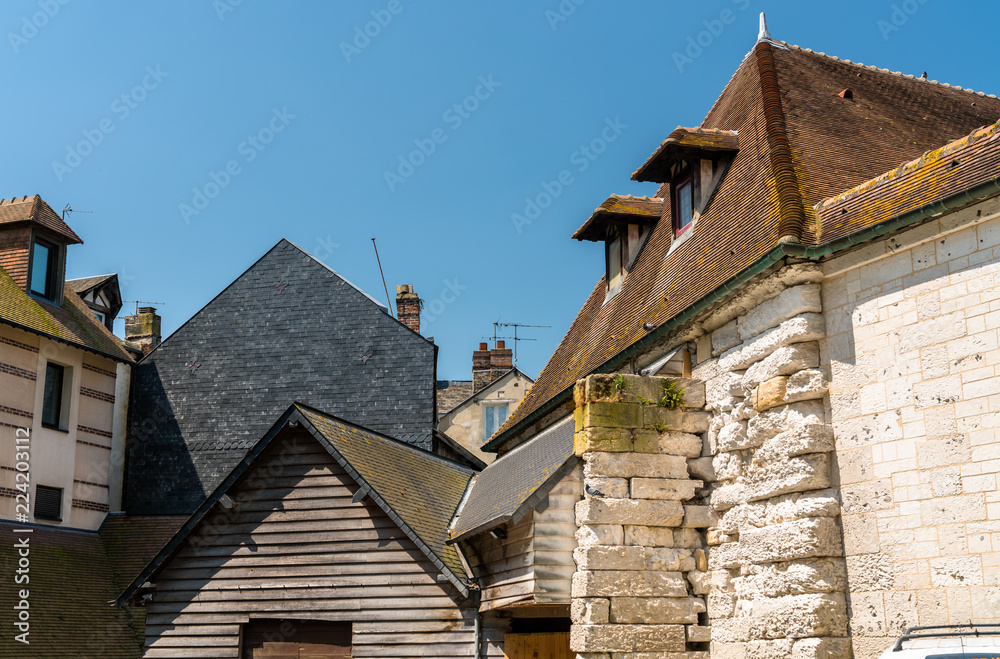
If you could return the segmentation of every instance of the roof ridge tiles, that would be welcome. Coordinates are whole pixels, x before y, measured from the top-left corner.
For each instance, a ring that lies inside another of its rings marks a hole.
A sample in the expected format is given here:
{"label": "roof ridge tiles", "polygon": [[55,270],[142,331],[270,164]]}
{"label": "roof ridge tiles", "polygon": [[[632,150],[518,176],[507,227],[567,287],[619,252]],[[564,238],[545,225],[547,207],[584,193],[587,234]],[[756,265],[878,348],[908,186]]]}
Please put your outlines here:
{"label": "roof ridge tiles", "polygon": [[989,98],[998,98],[997,94],[989,94],[984,92],[923,77],[879,67],[872,65],[867,65],[862,62],[854,61],[842,58],[819,51],[815,51],[811,49],[782,41],[777,42],[792,50],[796,50],[821,56],[829,59],[865,69],[889,74],[897,77],[957,90]]}

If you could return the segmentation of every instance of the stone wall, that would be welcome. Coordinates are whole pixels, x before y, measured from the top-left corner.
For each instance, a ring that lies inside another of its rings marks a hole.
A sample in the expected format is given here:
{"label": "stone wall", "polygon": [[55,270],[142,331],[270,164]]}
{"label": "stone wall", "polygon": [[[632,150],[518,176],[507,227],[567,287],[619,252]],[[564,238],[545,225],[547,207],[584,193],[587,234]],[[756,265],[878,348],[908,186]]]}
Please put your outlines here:
{"label": "stone wall", "polygon": [[859,250],[824,264],[823,300],[828,335],[822,343],[822,363],[831,369],[830,417],[836,434],[836,468],[842,499],[844,537],[855,657],[874,658],[908,626],[970,622],[1000,622],[1000,495],[997,478],[1000,473],[1000,352],[997,332],[1000,327],[1000,232],[999,203],[991,201],[942,217],[890,239],[874,242]]}
{"label": "stone wall", "polygon": [[711,412],[707,451],[713,456],[714,480],[709,500],[720,521],[707,534],[710,591],[707,598],[712,658],[793,657],[797,659],[849,657],[846,566],[843,556],[839,495],[833,488],[834,433],[823,404],[828,392],[828,374],[820,365],[820,342],[825,334],[819,267],[810,263],[788,266],[768,278],[746,287],[742,295],[702,323],[706,333],[697,340],[698,361],[692,375],[706,381],[707,407]]}
{"label": "stone wall", "polygon": [[631,376],[595,375],[577,383],[575,453],[584,460],[585,495],[576,508],[578,547],[573,554],[578,568],[572,579],[572,648],[583,659],[708,659],[709,630],[703,626],[709,582],[703,532],[716,521],[714,512],[701,499],[705,492],[700,475],[710,471],[710,462],[701,457],[709,416],[704,410],[704,384],[678,379],[677,386],[685,388],[683,409],[669,409],[659,404],[667,378]]}

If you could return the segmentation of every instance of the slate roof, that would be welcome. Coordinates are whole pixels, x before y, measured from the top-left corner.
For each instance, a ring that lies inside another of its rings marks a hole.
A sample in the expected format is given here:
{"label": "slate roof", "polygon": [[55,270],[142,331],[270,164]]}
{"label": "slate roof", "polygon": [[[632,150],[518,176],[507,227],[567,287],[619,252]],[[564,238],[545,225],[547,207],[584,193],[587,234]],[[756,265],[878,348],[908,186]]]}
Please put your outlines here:
{"label": "slate roof", "polygon": [[39,195],[7,199],[0,199],[0,225],[9,225],[21,223],[30,223],[48,230],[60,236],[70,244],[82,244],[82,240]]}
{"label": "slate roof", "polygon": [[129,435],[125,508],[130,514],[191,513],[212,492],[281,413],[296,400],[421,447],[431,448],[434,423],[435,346],[387,314],[384,307],[288,240],[281,241],[140,362],[133,370],[132,423]]}
{"label": "slate roof", "polygon": [[[749,52],[699,128],[734,131],[739,135],[739,150],[706,209],[681,245],[670,251],[673,235],[670,204],[664,204],[661,218],[617,294],[605,304],[606,282],[601,278],[531,390],[484,450],[496,450],[516,437],[536,418],[570,397],[574,381],[596,370],[646,335],[643,325],[658,326],[677,316],[766,255],[782,241],[811,245],[828,239],[826,224],[820,226],[814,205],[1000,118],[1000,101],[995,97],[846,61],[779,42],[763,40]],[[669,186],[662,185],[656,196],[668,198]],[[852,89],[852,100],[839,96],[844,89]],[[864,228],[860,221],[849,229]]]}
{"label": "slate roof", "polygon": [[17,328],[52,338],[119,361],[128,362],[133,361],[120,342],[96,317],[68,283],[65,285],[62,307],[29,296],[0,266],[0,321]]}
{"label": "slate roof", "polygon": [[[26,658],[67,658],[138,659],[142,653],[142,623],[129,617],[135,613],[110,606],[123,585],[116,581],[109,557],[98,534],[34,525],[15,525],[0,522],[0,575],[4,585],[0,589],[0,605],[7,619],[0,627],[0,656]],[[18,632],[13,625],[13,613],[20,588],[29,590],[30,620],[29,645],[22,645],[13,639]],[[29,537],[30,583],[16,587],[14,580],[18,559],[15,543],[21,537]],[[32,528],[32,533],[14,533],[15,529]]]}
{"label": "slate roof", "polygon": [[465,572],[455,547],[446,544],[448,522],[456,509],[474,472],[469,468],[408,444],[355,425],[297,403],[290,406],[181,527],[178,531],[117,598],[119,605],[125,605],[145,581],[152,579],[225,494],[236,485],[272,441],[290,424],[300,424],[313,435],[372,501],[376,503],[465,596],[469,593]]}
{"label": "slate roof", "polygon": [[462,506],[456,515],[449,534],[449,542],[456,542],[508,522],[515,523],[550,490],[575,463],[573,439],[575,428],[574,418],[570,416],[540,433],[530,441],[507,452],[474,477],[469,487],[469,492]]}
{"label": "slate roof", "polygon": [[101,275],[67,280],[66,283],[70,288],[79,294],[84,293],[104,283],[113,278],[118,277],[115,273]]}
{"label": "slate roof", "polygon": [[473,381],[451,380],[439,380],[436,382],[437,400],[437,408],[439,417],[450,411],[473,394]]}

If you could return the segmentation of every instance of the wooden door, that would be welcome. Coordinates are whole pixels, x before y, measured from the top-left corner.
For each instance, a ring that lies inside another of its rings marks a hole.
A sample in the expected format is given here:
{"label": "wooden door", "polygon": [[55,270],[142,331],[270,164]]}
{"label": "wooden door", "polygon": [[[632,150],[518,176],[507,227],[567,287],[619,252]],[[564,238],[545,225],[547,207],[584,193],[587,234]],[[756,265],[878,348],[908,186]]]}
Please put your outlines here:
{"label": "wooden door", "polygon": [[291,620],[253,620],[244,626],[242,659],[344,659],[352,656],[350,623]]}
{"label": "wooden door", "polygon": [[505,635],[504,646],[505,659],[575,659],[575,654],[570,649],[570,632],[548,632],[546,633],[511,633]]}

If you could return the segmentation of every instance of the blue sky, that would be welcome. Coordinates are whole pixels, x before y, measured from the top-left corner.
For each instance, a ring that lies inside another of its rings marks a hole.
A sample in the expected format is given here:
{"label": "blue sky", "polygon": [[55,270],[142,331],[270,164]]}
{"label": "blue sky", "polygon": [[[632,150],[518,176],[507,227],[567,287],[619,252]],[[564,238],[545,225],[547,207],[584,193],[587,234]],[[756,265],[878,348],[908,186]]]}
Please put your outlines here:
{"label": "blue sky", "polygon": [[[68,0],[10,0],[0,5],[6,146],[0,165],[1,197],[40,193],[53,207],[92,211],[67,217],[86,243],[69,252],[68,277],[119,272],[125,298],[159,302],[165,335],[174,330],[283,237],[300,245],[378,299],[385,297],[370,239],[376,237],[387,284],[411,283],[426,302],[422,330],[439,344],[439,378],[469,379],[472,351],[497,321],[552,326],[521,332],[538,340],[519,344],[519,368],[536,377],[604,271],[600,245],[573,241],[569,236],[610,193],[654,194],[655,185],[633,183],[628,178],[676,125],[697,125],[756,40],[759,11],[766,11],[773,38],[861,62],[996,94],[995,24],[992,4],[925,0],[818,3],[730,0],[693,3],[591,0],[480,2],[203,0],[166,3]],[[553,200],[527,223],[526,199],[546,194]]]}

